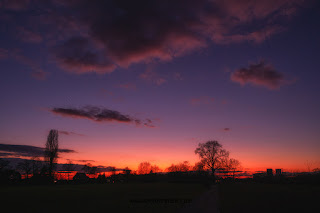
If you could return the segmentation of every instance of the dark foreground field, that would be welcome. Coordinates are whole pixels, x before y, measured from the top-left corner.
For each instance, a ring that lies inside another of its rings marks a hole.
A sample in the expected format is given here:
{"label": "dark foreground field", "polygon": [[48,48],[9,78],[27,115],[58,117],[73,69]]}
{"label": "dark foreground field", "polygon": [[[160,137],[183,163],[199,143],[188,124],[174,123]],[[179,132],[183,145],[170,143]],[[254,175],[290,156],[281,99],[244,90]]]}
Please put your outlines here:
{"label": "dark foreground field", "polygon": [[270,212],[275,213],[293,213],[320,212],[320,185],[312,185],[302,184],[298,185],[294,184],[257,184],[253,183],[247,184],[239,183],[237,184],[223,184],[219,185],[219,189],[220,209],[221,213],[233,213],[237,212],[256,213]]}
{"label": "dark foreground field", "polygon": [[53,212],[57,213],[68,212],[73,212],[77,213],[82,212],[100,212],[98,213],[110,212],[176,212],[191,201],[192,199],[207,190],[203,185],[199,184],[159,183],[138,183],[136,184],[102,184],[80,185],[63,185],[41,186],[13,186],[0,188],[1,194],[1,212]]}
{"label": "dark foreground field", "polygon": [[[141,212],[145,213],[152,212],[163,212],[167,213],[174,212],[185,212],[181,209],[188,206],[192,199],[197,198],[207,192],[208,188],[200,184],[170,183],[133,183],[131,184],[105,184],[71,185],[31,186],[32,185],[0,187],[1,197],[1,212],[42,212],[53,212],[57,213],[70,212],[80,213],[81,212]],[[311,212],[320,212],[320,186],[303,184],[299,185],[291,184],[266,184],[244,183],[229,183],[227,184],[220,184],[212,189],[218,190],[219,200],[219,208],[221,213],[239,213],[243,212],[250,213],[260,213],[267,212],[277,213],[296,212],[300,213]],[[211,205],[217,205],[214,201]],[[194,202],[198,204],[203,202]],[[211,196],[208,200],[212,200]]]}

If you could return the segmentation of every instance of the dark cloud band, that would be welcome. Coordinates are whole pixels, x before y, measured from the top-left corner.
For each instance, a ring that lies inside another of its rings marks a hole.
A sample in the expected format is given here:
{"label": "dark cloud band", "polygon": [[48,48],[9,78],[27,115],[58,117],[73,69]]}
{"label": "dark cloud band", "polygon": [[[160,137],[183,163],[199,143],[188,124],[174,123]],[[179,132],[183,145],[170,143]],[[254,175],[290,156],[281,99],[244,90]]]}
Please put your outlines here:
{"label": "dark cloud band", "polygon": [[129,123],[133,123],[137,125],[143,125],[149,127],[154,127],[153,122],[149,119],[142,120],[140,119],[134,118],[131,116],[123,114],[117,111],[104,108],[97,107],[91,106],[86,106],[88,107],[78,108],[56,108],[50,109],[51,112],[58,115],[67,117],[78,118],[87,119],[98,122],[116,122]]}
{"label": "dark cloud band", "polygon": [[[30,157],[36,157],[43,156],[45,151],[45,148],[27,145],[18,145],[4,144],[0,144],[0,156],[11,156]],[[70,149],[59,149],[59,152],[62,153],[75,153],[75,151]]]}

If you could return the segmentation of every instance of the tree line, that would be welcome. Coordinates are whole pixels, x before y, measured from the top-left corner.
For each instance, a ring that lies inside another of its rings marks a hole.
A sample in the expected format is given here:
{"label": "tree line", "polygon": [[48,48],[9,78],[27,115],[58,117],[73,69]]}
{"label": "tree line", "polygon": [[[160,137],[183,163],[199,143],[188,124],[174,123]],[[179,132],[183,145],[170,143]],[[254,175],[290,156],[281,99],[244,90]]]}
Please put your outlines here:
{"label": "tree line", "polygon": [[[234,178],[236,172],[241,166],[240,162],[236,159],[229,157],[229,152],[224,149],[221,144],[217,141],[208,141],[205,143],[199,143],[197,148],[195,150],[195,154],[199,156],[200,160],[192,167],[188,161],[184,161],[180,163],[169,166],[165,171],[170,172],[183,172],[194,171],[205,172],[209,171],[215,182],[216,176],[216,170],[232,173],[232,177]],[[140,174],[146,174],[163,171],[156,165],[152,165],[148,162],[143,162],[139,165],[137,173]]]}
{"label": "tree line", "polygon": [[[199,157],[199,161],[192,167],[188,161],[184,161],[180,163],[171,165],[163,171],[159,166],[146,162],[141,162],[138,167],[137,171],[133,172],[127,167],[122,170],[124,174],[130,174],[143,175],[163,172],[170,173],[184,173],[192,171],[211,175],[213,182],[216,182],[216,171],[222,172],[224,171],[232,174],[233,179],[236,172],[240,167],[240,162],[237,160],[229,157],[229,152],[223,148],[223,146],[217,141],[208,141],[204,143],[199,143],[194,152]],[[58,159],[59,145],[58,130],[51,129],[46,140],[43,162],[39,157],[34,157],[29,160],[25,160],[17,164],[16,169],[24,174],[26,179],[31,175],[35,178],[45,178],[49,181],[53,182]],[[8,173],[9,169],[5,170],[8,164],[5,160],[0,159],[0,170],[1,180],[8,176],[15,174],[17,175],[16,171],[12,171]],[[81,170],[86,174],[90,174],[94,175],[99,172],[99,168],[90,164],[84,164]],[[64,166],[63,164],[63,170],[68,172],[75,171],[75,166],[70,159]],[[110,170],[114,176],[117,170],[117,169],[111,166]],[[69,181],[69,172],[67,176]]]}

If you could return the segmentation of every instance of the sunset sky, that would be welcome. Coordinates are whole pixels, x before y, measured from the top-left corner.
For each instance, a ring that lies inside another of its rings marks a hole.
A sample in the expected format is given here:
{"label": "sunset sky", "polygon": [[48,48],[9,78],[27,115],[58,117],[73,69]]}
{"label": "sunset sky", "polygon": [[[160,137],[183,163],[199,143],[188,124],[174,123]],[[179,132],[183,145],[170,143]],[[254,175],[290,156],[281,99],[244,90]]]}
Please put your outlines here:
{"label": "sunset sky", "polygon": [[[59,144],[61,148],[75,151],[60,154],[59,162],[65,162],[67,158],[77,162],[88,160],[95,165],[137,168],[140,162],[147,161],[164,169],[174,163],[188,161],[192,164],[199,160],[194,151],[198,144],[211,140],[217,140],[230,152],[230,156],[241,161],[243,168],[253,170],[269,168],[297,169],[306,170],[305,161],[314,162],[314,166],[320,167],[320,1],[286,0],[272,0],[266,1],[240,0],[108,0],[104,1],[92,0],[67,1],[49,0],[0,0],[0,95],[1,99],[0,122],[0,144],[25,145],[44,147],[50,128],[59,130]],[[16,157],[20,153],[1,149],[0,157]]]}

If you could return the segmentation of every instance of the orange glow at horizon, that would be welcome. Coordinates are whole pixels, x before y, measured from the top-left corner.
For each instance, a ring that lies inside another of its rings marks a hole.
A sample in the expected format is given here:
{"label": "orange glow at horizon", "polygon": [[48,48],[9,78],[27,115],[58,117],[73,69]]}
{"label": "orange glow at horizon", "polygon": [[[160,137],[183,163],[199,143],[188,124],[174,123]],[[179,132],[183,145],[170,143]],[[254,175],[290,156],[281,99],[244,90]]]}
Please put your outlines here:
{"label": "orange glow at horizon", "polygon": [[[194,166],[195,162],[199,162],[199,157],[193,153],[199,142],[200,141],[192,141],[174,140],[167,141],[160,138],[150,138],[148,144],[142,140],[134,139],[122,140],[118,139],[111,142],[106,142],[98,138],[90,140],[91,144],[95,144],[95,146],[89,146],[87,142],[88,138],[82,138],[76,141],[76,149],[77,153],[67,154],[61,154],[60,163],[66,163],[66,159],[73,159],[73,163],[84,164],[86,163],[78,163],[77,160],[95,160],[91,164],[95,166],[113,166],[121,169],[128,167],[132,170],[137,170],[140,162],[148,162],[153,165],[156,165],[164,171],[172,164],[177,164],[189,160],[190,166]],[[241,162],[241,166],[244,171],[264,171],[268,168],[276,169],[278,168],[289,171],[307,171],[305,163],[308,160],[313,160],[315,169],[320,167],[320,159],[315,149],[300,151],[299,147],[290,147],[290,149],[285,149],[277,145],[266,145],[262,146],[251,142],[237,140],[237,142],[222,139],[218,140],[226,150],[230,151],[230,157],[237,159]],[[64,141],[65,144],[72,144],[74,141]],[[201,139],[201,142],[206,141]]]}
{"label": "orange glow at horizon", "polygon": [[[110,160],[103,155],[94,155],[91,159],[95,159],[95,162],[89,162],[95,166],[113,166],[120,169],[127,167],[133,171],[138,170],[138,167],[141,162],[148,162],[152,165],[156,165],[163,171],[173,164],[178,164],[184,161],[188,161],[191,167],[195,165],[196,162],[199,162],[199,158],[195,155],[177,154],[176,156],[168,155],[157,155],[147,154],[135,159],[129,156],[122,155],[118,157],[114,156],[109,156]],[[307,171],[306,162],[305,158],[287,159],[282,160],[271,158],[273,157],[267,158],[263,157],[259,158],[245,157],[241,156],[237,157],[233,157],[237,159],[241,162],[241,169],[244,171],[254,172],[257,171],[264,171],[268,168],[277,169],[281,169],[284,171]],[[312,167],[319,169],[320,161],[314,161]],[[60,163],[65,163],[68,161],[63,161]],[[86,156],[87,159],[91,156]],[[81,164],[86,164],[84,163],[78,163]]]}

